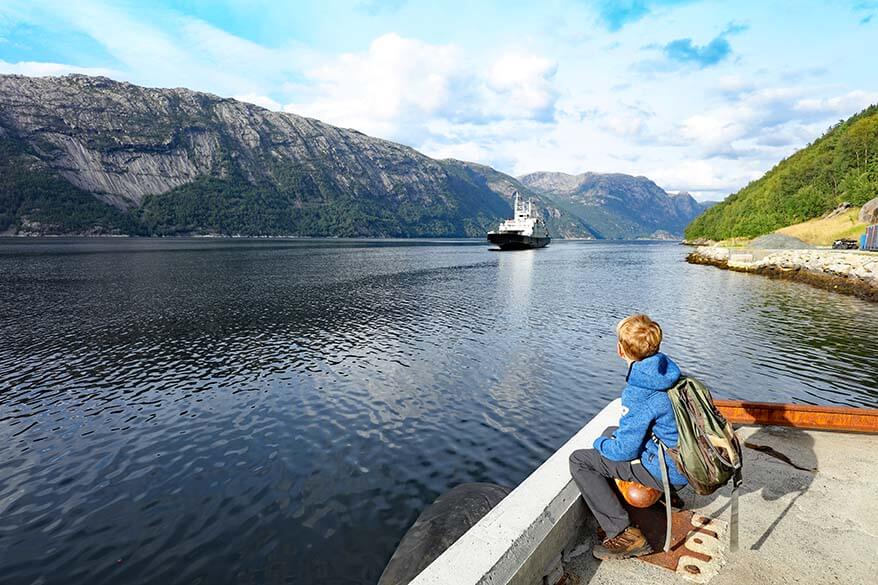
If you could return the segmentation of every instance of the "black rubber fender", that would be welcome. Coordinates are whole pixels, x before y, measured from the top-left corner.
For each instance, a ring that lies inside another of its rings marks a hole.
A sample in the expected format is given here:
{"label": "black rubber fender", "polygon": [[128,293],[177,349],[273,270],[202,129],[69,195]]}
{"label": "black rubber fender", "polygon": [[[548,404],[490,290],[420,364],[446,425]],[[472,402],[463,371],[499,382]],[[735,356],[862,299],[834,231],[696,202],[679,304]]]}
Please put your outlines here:
{"label": "black rubber fender", "polygon": [[378,585],[406,585],[500,502],[512,490],[499,485],[487,483],[467,483],[456,486],[442,495],[420,513],[415,522],[404,535],[378,581]]}

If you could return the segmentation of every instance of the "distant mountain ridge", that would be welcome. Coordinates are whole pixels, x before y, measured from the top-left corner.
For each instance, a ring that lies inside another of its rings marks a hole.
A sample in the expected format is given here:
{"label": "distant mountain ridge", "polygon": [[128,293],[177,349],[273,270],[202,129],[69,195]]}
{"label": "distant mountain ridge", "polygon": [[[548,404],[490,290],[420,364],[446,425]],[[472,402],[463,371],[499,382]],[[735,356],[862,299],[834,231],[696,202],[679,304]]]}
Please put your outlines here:
{"label": "distant mountain ridge", "polygon": [[[271,111],[252,104],[185,89],[156,89],[85,75],[40,78],[0,74],[0,234],[267,235],[365,237],[482,237],[510,214],[513,192],[534,199],[554,238],[636,237],[658,231],[677,233],[677,220],[661,223],[688,202],[676,203],[648,179],[587,174],[591,182],[609,182],[609,188],[595,187],[595,194],[607,207],[594,213],[578,191],[538,189],[487,166],[450,159],[437,161],[409,147],[292,114]],[[645,183],[653,192],[649,200],[661,205],[663,212],[639,203],[637,194]],[[650,216],[646,223],[636,217],[642,213]]]}
{"label": "distant mountain ridge", "polygon": [[598,237],[620,239],[644,237],[666,237],[670,234],[679,237],[687,225],[706,208],[687,193],[669,194],[648,178],[615,173],[605,174],[588,172],[577,175],[555,172],[537,172],[518,177],[522,183],[590,226]]}
{"label": "distant mountain ridge", "polygon": [[719,240],[738,237],[751,238],[822,216],[846,202],[859,207],[878,195],[878,105],[874,105],[835,125],[812,143],[779,163],[761,177],[708,210],[689,225],[685,232],[686,238]]}

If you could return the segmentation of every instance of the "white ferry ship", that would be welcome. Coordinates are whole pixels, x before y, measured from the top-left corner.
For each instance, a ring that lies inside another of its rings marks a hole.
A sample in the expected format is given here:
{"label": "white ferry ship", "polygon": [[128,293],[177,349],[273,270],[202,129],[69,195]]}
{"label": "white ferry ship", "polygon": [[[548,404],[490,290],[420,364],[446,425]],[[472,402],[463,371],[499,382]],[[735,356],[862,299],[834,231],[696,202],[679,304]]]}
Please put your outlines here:
{"label": "white ferry ship", "polygon": [[517,191],[514,193],[513,218],[508,219],[501,223],[497,231],[490,231],[487,236],[488,241],[499,246],[503,250],[517,250],[547,247],[551,240],[546,226],[542,218],[537,215],[532,201],[523,202]]}

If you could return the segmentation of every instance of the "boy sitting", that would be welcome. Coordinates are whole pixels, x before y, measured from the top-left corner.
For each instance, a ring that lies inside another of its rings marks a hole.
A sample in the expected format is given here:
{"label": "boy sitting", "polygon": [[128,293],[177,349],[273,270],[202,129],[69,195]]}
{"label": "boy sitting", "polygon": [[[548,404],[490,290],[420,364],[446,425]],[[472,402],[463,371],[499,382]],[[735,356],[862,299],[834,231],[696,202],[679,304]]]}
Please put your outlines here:
{"label": "boy sitting", "polygon": [[[594,441],[593,449],[576,450],[569,458],[572,475],[585,501],[606,535],[602,544],[594,547],[594,556],[601,560],[629,558],[651,553],[652,549],[639,528],[633,526],[615,491],[613,478],[636,482],[662,491],[661,473],[657,444],[650,439],[653,433],[670,449],[678,444],[678,432],[674,413],[667,392],[680,378],[680,369],[671,359],[659,351],[663,335],[660,326],[645,315],[632,315],[617,324],[617,352],[628,364],[627,384],[622,393],[622,414],[619,427],[612,436],[601,436]],[[682,488],[687,482],[670,457],[665,457],[672,491]]]}

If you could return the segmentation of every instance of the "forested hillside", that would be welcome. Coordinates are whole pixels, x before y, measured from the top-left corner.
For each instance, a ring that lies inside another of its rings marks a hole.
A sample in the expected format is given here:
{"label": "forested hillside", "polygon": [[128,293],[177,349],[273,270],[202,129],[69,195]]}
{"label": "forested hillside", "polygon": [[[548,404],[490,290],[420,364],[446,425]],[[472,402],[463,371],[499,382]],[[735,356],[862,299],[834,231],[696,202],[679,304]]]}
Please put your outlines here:
{"label": "forested hillside", "polygon": [[718,240],[735,237],[753,237],[820,216],[846,201],[858,206],[878,196],[878,105],[873,105],[862,112],[832,127],[819,139],[781,162],[762,177],[699,216],[686,229],[685,234],[688,239],[703,238]]}

